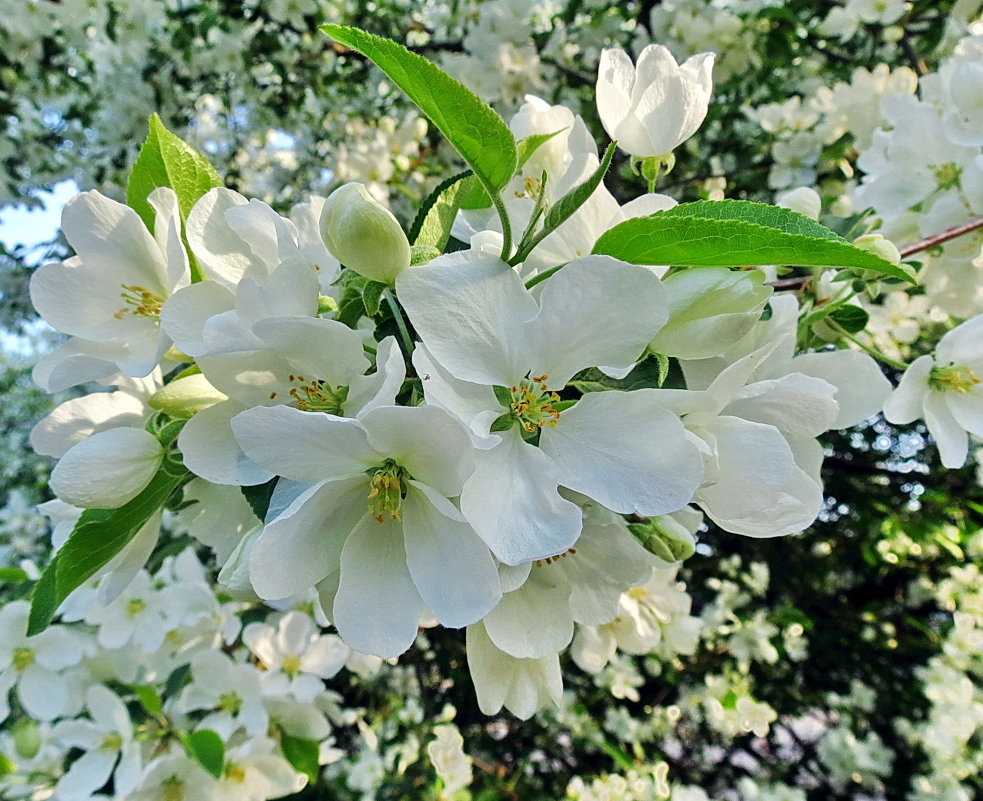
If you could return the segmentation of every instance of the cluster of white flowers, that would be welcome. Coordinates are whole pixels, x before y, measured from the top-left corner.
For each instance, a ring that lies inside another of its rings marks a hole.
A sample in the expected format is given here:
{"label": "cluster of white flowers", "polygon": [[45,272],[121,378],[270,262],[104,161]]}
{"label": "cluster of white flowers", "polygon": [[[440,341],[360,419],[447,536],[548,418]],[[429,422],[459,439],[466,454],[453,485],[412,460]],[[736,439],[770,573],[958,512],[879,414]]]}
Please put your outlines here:
{"label": "cluster of white flowers", "polygon": [[[5,769],[0,779],[0,794],[8,798],[35,798],[40,791],[60,801],[83,801],[95,797],[110,780],[117,798],[248,799],[259,801],[284,796],[301,788],[306,780],[285,756],[294,744],[303,741],[322,765],[342,756],[332,745],[332,722],[343,723],[335,695],[325,690],[324,681],[352,662],[363,672],[379,667],[359,663],[336,635],[318,635],[316,622],[304,612],[274,613],[266,623],[252,622],[242,629],[239,615],[247,606],[217,600],[204,569],[190,548],[165,560],[153,576],[141,569],[121,594],[104,606],[93,584],[79,589],[66,604],[61,622],[34,637],[25,637],[29,608],[25,601],[10,602],[0,610],[0,723],[16,710],[16,724],[0,734]],[[195,737],[211,737],[222,744],[212,773],[193,758]]]}

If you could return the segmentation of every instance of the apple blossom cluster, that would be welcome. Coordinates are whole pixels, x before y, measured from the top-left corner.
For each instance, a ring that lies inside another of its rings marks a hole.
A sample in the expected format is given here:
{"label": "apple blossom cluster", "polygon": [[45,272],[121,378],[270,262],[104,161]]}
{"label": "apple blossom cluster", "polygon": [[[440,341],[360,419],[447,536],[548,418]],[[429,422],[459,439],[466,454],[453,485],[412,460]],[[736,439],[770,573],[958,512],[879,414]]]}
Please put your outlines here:
{"label": "apple blossom cluster", "polygon": [[[91,191],[66,205],[62,228],[76,256],[37,269],[30,292],[38,313],[70,339],[39,362],[34,379],[49,392],[95,380],[110,389],[67,401],[36,426],[34,448],[59,459],[50,479],[70,531],[51,571],[63,583],[79,538],[123,510],[144,510],[127,540],[98,565],[102,603],[125,598],[158,541],[163,509],[187,507],[201,519],[192,530],[222,564],[217,581],[232,595],[275,603],[312,591],[347,647],[384,659],[410,649],[422,624],[466,629],[470,671],[482,710],[529,716],[561,691],[559,655],[572,641],[578,661],[600,672],[618,650],[643,654],[659,644],[666,618],[640,638],[649,576],[689,554],[703,515],[733,534],[774,538],[810,526],[823,505],[820,434],[860,423],[881,409],[892,387],[870,355],[848,349],[797,354],[799,306],[794,295],[773,293],[762,272],[712,267],[673,270],[598,252],[598,243],[620,225],[685,210],[653,191],[621,206],[601,182],[614,150],[601,157],[584,121],[570,110],[530,96],[511,121],[511,136],[532,144],[497,204],[463,203],[446,234],[426,244],[412,243],[394,216],[357,182],[295,206],[287,216],[221,186],[202,193],[185,213],[177,190],[159,185],[136,210]],[[598,114],[651,186],[674,149],[696,131],[710,104],[710,53],[679,64],[660,46],[650,46],[633,62],[621,51],[603,53],[598,78]],[[910,386],[917,384],[928,416],[950,407],[962,438],[975,427],[977,365],[964,346],[949,353],[944,339],[931,369],[913,368],[891,402],[918,417]],[[975,343],[978,320],[951,333]],[[680,380],[663,387],[670,359],[679,366]],[[451,232],[465,247],[441,254]]]}

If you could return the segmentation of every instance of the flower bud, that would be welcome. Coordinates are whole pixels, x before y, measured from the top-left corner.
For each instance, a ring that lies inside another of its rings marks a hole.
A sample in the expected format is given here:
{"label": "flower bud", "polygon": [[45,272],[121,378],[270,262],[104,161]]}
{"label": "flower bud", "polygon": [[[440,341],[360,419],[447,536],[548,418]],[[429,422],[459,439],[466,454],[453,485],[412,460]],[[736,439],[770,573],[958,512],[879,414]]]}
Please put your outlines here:
{"label": "flower bud", "polygon": [[652,518],[643,523],[632,523],[627,527],[643,547],[658,558],[668,563],[681,562],[693,555],[695,551],[695,538],[682,523],[667,515]]}
{"label": "flower bud", "polygon": [[42,744],[42,740],[39,726],[35,721],[25,718],[18,721],[13,727],[13,738],[14,748],[18,756],[28,760],[33,759],[38,753]]}
{"label": "flower bud", "polygon": [[871,252],[895,265],[900,264],[901,258],[899,250],[890,240],[886,239],[882,234],[865,234],[853,240],[853,245],[861,249]]}
{"label": "flower bud", "polygon": [[334,191],[325,201],[320,218],[321,234],[330,253],[345,266],[372,280],[389,285],[393,284],[397,275],[410,264],[410,245],[399,223],[391,212],[374,200],[361,183],[348,183]]}
{"label": "flower bud", "polygon": [[201,411],[227,399],[227,396],[215,389],[202,374],[193,374],[173,381],[154,393],[148,400],[148,404],[151,408],[161,411],[174,418],[186,419]]}

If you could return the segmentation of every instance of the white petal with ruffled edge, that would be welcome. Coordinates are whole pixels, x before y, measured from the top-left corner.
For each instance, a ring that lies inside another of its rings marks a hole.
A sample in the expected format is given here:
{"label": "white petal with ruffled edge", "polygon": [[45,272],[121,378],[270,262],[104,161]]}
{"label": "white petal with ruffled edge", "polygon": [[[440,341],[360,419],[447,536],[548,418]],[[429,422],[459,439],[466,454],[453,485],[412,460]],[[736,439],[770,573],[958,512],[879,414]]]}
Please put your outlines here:
{"label": "white petal with ruffled edge", "polygon": [[183,456],[185,465],[191,472],[215,484],[249,486],[263,483],[271,479],[274,473],[252,461],[242,450],[233,432],[231,424],[232,419],[246,409],[246,405],[234,400],[222,402],[201,411],[188,420],[178,437],[178,444]]}

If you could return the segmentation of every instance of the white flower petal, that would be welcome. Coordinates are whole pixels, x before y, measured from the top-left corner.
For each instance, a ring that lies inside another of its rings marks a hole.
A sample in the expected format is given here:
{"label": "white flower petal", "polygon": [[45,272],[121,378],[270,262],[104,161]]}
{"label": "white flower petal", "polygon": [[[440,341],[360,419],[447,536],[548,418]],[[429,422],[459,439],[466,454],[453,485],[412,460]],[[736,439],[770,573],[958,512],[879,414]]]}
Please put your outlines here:
{"label": "white flower petal", "polygon": [[112,774],[118,755],[117,751],[107,752],[99,748],[88,751],[71,764],[70,768],[58,781],[55,789],[57,797],[61,801],[87,801],[100,788],[106,783]]}
{"label": "white flower petal", "polygon": [[371,365],[364,354],[362,340],[358,333],[347,326],[334,320],[310,317],[271,317],[254,324],[253,331],[295,374],[302,375],[309,380],[322,380],[333,387],[348,386],[356,376],[362,376]]}
{"label": "white flower petal", "polygon": [[396,285],[399,299],[432,355],[448,370],[458,378],[483,384],[509,386],[526,375],[529,366],[524,352],[527,344],[519,333],[528,321],[538,313],[538,306],[517,273],[497,257],[477,251],[462,251],[437,258],[425,265],[413,266],[400,273]]}
{"label": "white flower petal", "polygon": [[367,513],[345,542],[341,558],[341,579],[333,607],[333,620],[346,644],[358,651],[386,658],[399,656],[413,644],[425,606],[413,582],[406,564],[406,555],[400,523],[390,521],[379,523]]}
{"label": "white flower petal", "polygon": [[344,406],[344,416],[359,416],[379,406],[394,405],[396,397],[406,376],[406,365],[400,348],[394,337],[390,336],[378,343],[376,357],[376,371],[369,375],[358,375],[352,379]]}
{"label": "white flower petal", "polygon": [[252,249],[230,225],[225,216],[225,211],[248,203],[247,199],[231,190],[220,187],[209,191],[198,200],[189,212],[186,224],[186,234],[189,245],[206,277],[233,291],[245,273],[260,277],[268,274],[268,267],[256,255]]}
{"label": "white flower petal", "polygon": [[113,392],[98,392],[65,401],[39,422],[31,431],[30,442],[36,452],[45,455],[60,457],[71,447],[98,431],[110,428],[142,426],[145,411],[143,400],[127,392],[117,391]]}
{"label": "white flower petal", "polygon": [[457,497],[474,468],[473,450],[468,432],[462,423],[447,412],[435,406],[407,407],[387,406],[376,408],[360,416],[359,420],[366,430],[369,444],[380,454],[392,459],[408,470],[412,477],[433,487],[445,497]]}
{"label": "white flower petal", "polygon": [[403,528],[408,569],[423,600],[441,624],[451,628],[461,628],[479,620],[494,607],[501,597],[501,585],[495,563],[487,546],[478,537],[457,509],[431,487],[412,480],[402,507]]}
{"label": "white flower petal", "polygon": [[250,486],[263,483],[273,477],[273,473],[252,461],[242,450],[233,432],[231,420],[247,408],[244,404],[231,400],[222,402],[201,411],[188,420],[178,438],[178,444],[183,454],[185,466],[194,473],[208,481],[218,484]]}
{"label": "white flower petal", "polygon": [[555,654],[567,646],[573,637],[574,625],[569,606],[570,587],[564,583],[556,583],[551,580],[560,577],[549,575],[550,566],[542,565],[533,568],[533,575],[519,590],[505,594],[498,605],[487,614],[482,622],[489,637],[496,647],[514,657],[526,659],[537,659]]}
{"label": "white flower petal", "polygon": [[368,482],[363,476],[340,481],[331,481],[316,485],[304,492],[278,517],[266,526],[254,544],[250,554],[249,573],[251,582],[257,594],[266,600],[278,600],[311,588],[338,567],[342,546],[346,538],[367,510]]}
{"label": "white flower petal", "polygon": [[573,545],[581,531],[581,515],[579,507],[561,497],[557,490],[559,470],[542,451],[523,441],[515,428],[502,435],[502,443],[477,455],[475,472],[465,484],[460,503],[464,516],[498,559],[510,565],[548,557],[564,551]]}
{"label": "white flower petal", "polygon": [[837,350],[829,352],[803,354],[795,357],[789,366],[790,370],[825,380],[837,388],[835,399],[840,410],[830,428],[841,429],[857,425],[879,412],[892,390],[891,382],[885,377],[877,364],[869,355],[851,350]]}
{"label": "white flower petal", "polygon": [[204,330],[206,322],[213,316],[230,311],[235,306],[235,296],[230,289],[218,282],[205,280],[184,287],[168,298],[162,306],[160,319],[162,327],[178,349],[191,356],[200,356],[206,352],[204,341]]}
{"label": "white flower petal", "polygon": [[658,277],[648,268],[628,264],[607,256],[593,255],[573,261],[547,280],[540,296],[541,312],[530,324],[529,329],[536,342],[535,361],[530,365],[533,375],[549,374],[549,387],[561,388],[581,369],[602,365],[617,368],[630,366],[640,358],[648,344],[669,317],[665,292]]}
{"label": "white flower petal", "polygon": [[26,712],[35,719],[45,721],[53,720],[64,712],[69,700],[69,684],[64,677],[36,663],[26,668],[21,675],[18,690],[18,697]]}
{"label": "white flower petal", "polygon": [[908,366],[898,386],[883,404],[884,417],[890,422],[897,424],[908,424],[923,416],[923,408],[929,393],[928,378],[934,364],[931,356],[927,355],[918,358]]}
{"label": "white flower petal", "polygon": [[330,678],[337,674],[345,664],[352,650],[339,637],[332,635],[323,635],[314,641],[303,653],[300,666],[303,671],[313,674],[321,678]]}
{"label": "white flower petal", "polygon": [[369,444],[365,430],[357,421],[321,413],[305,412],[286,406],[248,408],[233,419],[232,428],[243,450],[252,460],[279,475],[298,481],[335,480],[357,476],[381,462],[380,455]]}
{"label": "white flower petal", "polygon": [[929,432],[936,442],[943,465],[948,468],[958,468],[964,464],[968,455],[969,436],[966,431],[955,418],[946,402],[946,393],[938,391],[929,391],[924,402],[924,418]]}
{"label": "white flower petal", "polygon": [[587,495],[613,511],[649,515],[667,514],[688,504],[702,479],[702,458],[689,440],[680,419],[661,406],[656,391],[637,390],[630,392],[609,392],[587,393],[571,408],[563,412],[556,428],[543,428],[540,446],[558,467],[560,484]]}

